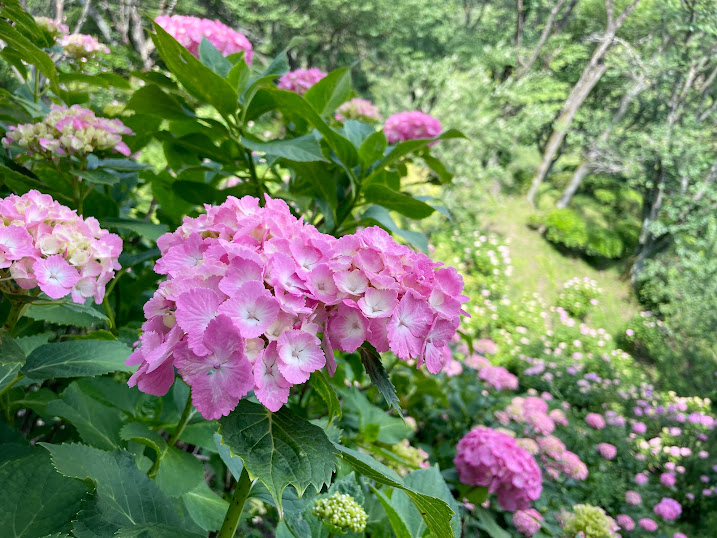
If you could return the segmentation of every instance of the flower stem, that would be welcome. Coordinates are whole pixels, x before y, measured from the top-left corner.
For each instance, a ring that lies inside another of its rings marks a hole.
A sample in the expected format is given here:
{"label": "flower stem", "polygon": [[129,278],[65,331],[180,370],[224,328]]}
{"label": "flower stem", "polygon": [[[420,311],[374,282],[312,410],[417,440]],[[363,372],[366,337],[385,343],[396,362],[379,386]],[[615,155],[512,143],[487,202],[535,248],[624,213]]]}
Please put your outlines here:
{"label": "flower stem", "polygon": [[7,331],[11,333],[14,329],[15,325],[22,316],[30,304],[27,302],[23,302],[11,301],[11,307],[4,325],[4,327]]}
{"label": "flower stem", "polygon": [[168,442],[168,446],[170,447],[174,446],[181,436],[184,430],[191,415],[192,405],[192,400],[191,395],[188,395],[186,404],[174,434],[171,437]]}
{"label": "flower stem", "polygon": [[25,376],[22,373],[18,372],[13,380],[1,390],[0,391],[0,396],[4,395],[7,392],[18,382]]}
{"label": "flower stem", "polygon": [[244,468],[237,484],[224,519],[222,526],[216,538],[234,538],[243,508],[248,496],[252,483],[245,468]]}

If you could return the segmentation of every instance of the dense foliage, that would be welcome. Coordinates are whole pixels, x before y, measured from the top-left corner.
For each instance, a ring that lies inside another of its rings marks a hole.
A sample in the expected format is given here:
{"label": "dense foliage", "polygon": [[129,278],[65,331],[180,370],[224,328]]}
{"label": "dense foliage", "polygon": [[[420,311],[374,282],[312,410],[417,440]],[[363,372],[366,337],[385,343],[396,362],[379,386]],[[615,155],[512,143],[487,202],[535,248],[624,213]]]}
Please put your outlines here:
{"label": "dense foliage", "polygon": [[[386,2],[245,0],[192,2],[114,3],[6,0],[0,3],[2,156],[0,162],[0,317],[6,320],[0,334],[0,488],[5,493],[0,526],[8,536],[400,536],[712,537],[717,526],[717,423],[710,398],[715,396],[714,178],[717,12],[710,1],[611,0]],[[527,221],[564,255],[584,257],[597,266],[620,263],[644,305],[641,314],[612,330],[595,325],[604,290],[588,276],[565,274],[552,296],[517,294],[510,246],[481,223],[492,198],[527,195],[534,206]]]}

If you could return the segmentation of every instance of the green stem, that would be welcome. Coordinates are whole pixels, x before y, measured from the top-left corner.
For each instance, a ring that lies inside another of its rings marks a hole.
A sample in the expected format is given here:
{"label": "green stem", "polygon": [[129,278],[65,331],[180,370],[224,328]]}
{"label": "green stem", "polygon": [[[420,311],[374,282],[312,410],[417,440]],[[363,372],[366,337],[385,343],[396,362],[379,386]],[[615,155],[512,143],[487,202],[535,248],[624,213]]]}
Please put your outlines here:
{"label": "green stem", "polygon": [[170,447],[174,446],[181,436],[186,426],[191,414],[192,407],[192,403],[191,394],[189,394],[183,412],[176,429],[175,432],[169,440],[167,445]]}
{"label": "green stem", "polygon": [[251,488],[252,483],[245,468],[244,468],[237,484],[228,509],[226,513],[224,521],[221,528],[216,538],[234,538],[241,514]]}
{"label": "green stem", "polygon": [[34,69],[34,82],[33,95],[34,103],[38,103],[39,94],[39,90],[40,72],[37,66],[35,66]]}
{"label": "green stem", "polygon": [[1,390],[0,391],[0,397],[2,396],[12,388],[15,384],[21,380],[24,376],[22,373],[18,372],[15,378],[7,385]]}
{"label": "green stem", "polygon": [[16,324],[30,305],[30,302],[19,302],[11,301],[11,308],[6,319],[4,327],[7,331],[11,333],[14,329]]}

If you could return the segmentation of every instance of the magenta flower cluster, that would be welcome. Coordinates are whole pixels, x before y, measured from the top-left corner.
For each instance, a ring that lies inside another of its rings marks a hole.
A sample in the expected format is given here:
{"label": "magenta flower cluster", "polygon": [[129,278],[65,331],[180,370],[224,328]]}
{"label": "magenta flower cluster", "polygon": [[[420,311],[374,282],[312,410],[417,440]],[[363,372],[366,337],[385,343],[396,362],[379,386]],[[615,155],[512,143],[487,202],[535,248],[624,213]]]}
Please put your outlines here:
{"label": "magenta flower cluster", "polygon": [[441,134],[442,128],[441,124],[439,120],[427,114],[417,111],[405,111],[390,116],[385,122],[383,131],[387,138],[388,142],[392,144],[398,142],[416,139],[424,139],[433,138]]}
{"label": "magenta flower cluster", "polygon": [[327,73],[317,68],[310,68],[308,69],[299,69],[285,73],[279,79],[277,86],[279,89],[291,91],[303,95],[313,86],[322,79],[327,76]]}
{"label": "magenta flower cluster", "polygon": [[598,413],[588,413],[585,418],[587,425],[594,429],[601,430],[606,427],[606,423],[604,417]]}
{"label": "magenta flower cluster", "polygon": [[97,220],[91,217],[84,219],[74,211],[58,203],[49,196],[33,190],[21,196],[12,195],[0,200],[0,267],[3,273],[7,271],[14,282],[22,289],[29,290],[39,286],[40,290],[55,300],[71,294],[73,302],[84,303],[90,296],[99,304],[103,299],[106,285],[114,276],[114,271],[120,269],[118,258],[122,250],[122,241],[120,237],[101,228]]}
{"label": "magenta flower cluster", "polygon": [[442,268],[425,255],[398,244],[384,231],[376,226],[336,239],[295,218],[284,201],[267,198],[265,207],[259,207],[259,199],[247,196],[241,199],[230,197],[221,206],[206,206],[206,214],[185,220],[180,229],[157,240],[162,254],[154,270],[168,278],[144,307],[146,317],[140,346],[127,361],[140,366],[128,383],[156,396],[165,394],[174,381],[174,367],[192,388],[193,403],[204,417],[211,419],[227,415],[250,390],[269,410],[276,411],[288,400],[290,386],[307,382],[312,372],[324,368],[332,375],[335,370],[334,349],[354,353],[366,340],[380,352],[391,350],[401,359],[414,359],[434,374],[442,370],[443,350],[456,331],[465,298],[462,278],[453,268]]}
{"label": "magenta flower cluster", "polygon": [[199,57],[199,45],[204,37],[220,52],[225,56],[243,51],[246,63],[251,64],[253,56],[253,47],[245,35],[236,31],[219,21],[189,16],[174,15],[170,16],[163,15],[156,18],[154,21],[197,58]]}
{"label": "magenta flower cluster", "polygon": [[118,119],[109,119],[96,116],[93,111],[76,105],[69,107],[56,105],[52,105],[51,110],[40,122],[32,124],[22,124],[9,127],[1,143],[6,147],[15,144],[21,147],[29,155],[38,154],[50,158],[56,155],[64,156],[71,155],[86,155],[95,151],[113,151],[126,156],[130,156],[130,149],[122,140],[123,135],[135,134]]}
{"label": "magenta flower cluster", "polygon": [[517,377],[501,366],[491,366],[493,365],[481,368],[478,373],[478,378],[485,382],[488,386],[498,390],[517,390],[519,385]]}
{"label": "magenta flower cluster", "polygon": [[505,434],[484,426],[478,426],[463,437],[457,445],[457,454],[454,461],[461,482],[468,485],[488,487],[490,493],[496,493],[499,505],[505,510],[512,511],[529,509],[531,502],[539,498],[542,490],[542,477],[541,472],[534,458],[526,451],[517,445],[515,439]]}
{"label": "magenta flower cluster", "polygon": [[600,443],[596,446],[601,457],[605,459],[610,460],[614,459],[617,455],[617,448],[613,445],[609,443]]}
{"label": "magenta flower cluster", "polygon": [[654,513],[664,519],[670,521],[678,519],[682,512],[682,507],[679,502],[671,498],[663,497],[659,503],[654,508]]}

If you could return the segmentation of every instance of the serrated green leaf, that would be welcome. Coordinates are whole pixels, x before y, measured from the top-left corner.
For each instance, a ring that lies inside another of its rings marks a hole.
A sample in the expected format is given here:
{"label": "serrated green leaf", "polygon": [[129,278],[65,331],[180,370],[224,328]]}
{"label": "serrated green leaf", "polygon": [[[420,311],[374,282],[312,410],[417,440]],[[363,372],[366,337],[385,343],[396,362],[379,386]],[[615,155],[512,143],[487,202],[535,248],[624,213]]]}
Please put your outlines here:
{"label": "serrated green leaf", "polygon": [[231,454],[231,451],[229,447],[222,443],[222,438],[220,434],[216,433],[214,435],[214,440],[218,454],[231,473],[234,478],[238,481],[243,469],[243,463],[240,457]]}
{"label": "serrated green leaf", "polygon": [[363,365],[371,381],[377,388],[384,398],[390,407],[394,408],[401,417],[402,412],[395,388],[392,383],[382,364],[380,355],[373,346],[365,342],[359,349],[359,354]]}
{"label": "serrated green leaf", "polygon": [[169,525],[149,523],[134,525],[122,527],[116,531],[115,536],[119,536],[123,538],[202,538],[204,535],[196,533]]}
{"label": "serrated green leaf", "polygon": [[194,489],[202,483],[204,478],[204,469],[202,464],[191,454],[175,447],[169,447],[162,456],[156,478],[156,483],[165,494],[169,497],[178,497]]}
{"label": "serrated green leaf", "polygon": [[122,417],[119,410],[102,404],[82,391],[76,382],[72,382],[64,391],[61,399],[49,401],[46,407],[47,413],[55,416],[59,416],[69,421],[78,431],[82,439],[89,444],[101,448],[111,450],[119,446],[120,442],[120,429],[122,425]]}
{"label": "serrated green leaf", "polygon": [[118,529],[125,526],[145,524],[158,524],[181,528],[181,523],[172,503],[160,490],[157,485],[138,468],[132,455],[125,451],[108,452],[80,444],[67,444],[57,445],[41,443],[50,452],[53,464],[60,474],[82,480],[90,480],[95,484],[97,501],[91,524]]}
{"label": "serrated green leaf", "polygon": [[364,167],[367,167],[379,159],[382,158],[387,147],[387,140],[383,131],[377,131],[367,137],[361,144],[359,148],[359,157]]}
{"label": "serrated green leaf", "polygon": [[94,376],[116,371],[133,371],[135,367],[127,366],[123,363],[129,356],[131,349],[123,343],[118,341],[90,340],[80,340],[46,344],[34,350],[27,359],[22,371],[29,378],[39,380],[54,378],[84,376]]}
{"label": "serrated green leaf", "polygon": [[324,374],[318,370],[311,374],[311,381],[312,385],[319,394],[326,404],[328,409],[328,424],[330,424],[335,416],[341,419],[342,413],[341,406],[337,396],[336,391]]}
{"label": "serrated green leaf", "polygon": [[348,409],[359,414],[359,429],[362,433],[367,432],[370,427],[376,427],[374,439],[382,443],[391,444],[398,443],[405,439],[411,434],[411,430],[402,419],[394,416],[388,415],[385,410],[374,405],[369,402],[364,393],[355,390],[347,389],[342,389],[340,392]]}
{"label": "serrated green leaf", "polygon": [[413,538],[415,535],[408,530],[408,523],[404,520],[396,509],[392,504],[392,499],[390,499],[380,491],[372,485],[369,486],[379,500],[385,511],[392,529],[394,531],[396,538]]}
{"label": "serrated green leaf", "polygon": [[152,38],[162,59],[170,70],[189,93],[200,100],[213,106],[223,115],[232,115],[238,107],[238,95],[225,79],[218,75],[195,58],[191,53],[155,22],[153,22],[155,32]]}
{"label": "serrated green leaf", "polygon": [[12,25],[5,20],[0,19],[0,38],[5,42],[7,46],[20,53],[25,61],[35,65],[50,81],[53,87],[57,88],[56,71],[54,63],[50,57],[30,40],[26,37],[18,32]]}
{"label": "serrated green leaf", "polygon": [[242,145],[250,150],[260,152],[270,156],[283,158],[291,161],[302,162],[327,161],[321,151],[321,147],[316,137],[312,134],[308,134],[303,136],[291,139],[274,140],[266,142],[257,141],[253,141],[246,138],[241,138]]}
{"label": "serrated green leaf", "polygon": [[57,304],[34,304],[29,307],[25,314],[25,316],[38,321],[43,321],[60,325],[68,325],[80,327],[88,327],[96,324],[109,322],[106,315],[90,305],[66,302]]}
{"label": "serrated green leaf", "polygon": [[138,443],[149,447],[153,449],[157,456],[161,458],[164,453],[168,448],[165,439],[157,432],[151,429],[142,422],[133,422],[124,425],[120,431],[120,435],[121,439]]}
{"label": "serrated green leaf", "polygon": [[338,444],[334,443],[343,461],[360,474],[379,483],[403,490],[409,497],[419,512],[430,532],[438,538],[453,538],[454,534],[450,522],[454,512],[445,501],[433,496],[424,494],[408,486],[396,472],[367,455]]}
{"label": "serrated green leaf", "polygon": [[93,170],[71,170],[71,173],[81,178],[89,183],[105,185],[113,185],[119,183],[119,177],[114,173],[99,169]]}
{"label": "serrated green leaf", "polygon": [[232,451],[241,458],[247,471],[254,477],[264,483],[276,503],[280,514],[282,510],[281,500],[283,491],[288,484],[292,485],[300,496],[310,484],[318,491],[326,484],[330,483],[335,466],[335,450],[322,429],[299,417],[285,407],[276,413],[272,413],[262,405],[245,400],[241,400],[233,412],[219,421],[222,440]]}
{"label": "serrated green leaf", "polygon": [[65,532],[70,530],[72,521],[80,508],[81,502],[88,489],[84,484],[61,475],[53,468],[48,454],[38,447],[26,447],[24,453],[19,457],[6,460],[0,465],[0,479],[3,500],[0,504],[0,527],[3,538],[25,537],[32,538],[46,535],[53,532]]}

